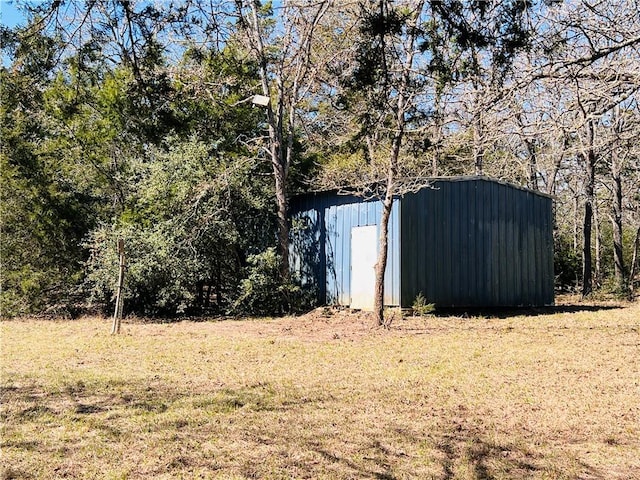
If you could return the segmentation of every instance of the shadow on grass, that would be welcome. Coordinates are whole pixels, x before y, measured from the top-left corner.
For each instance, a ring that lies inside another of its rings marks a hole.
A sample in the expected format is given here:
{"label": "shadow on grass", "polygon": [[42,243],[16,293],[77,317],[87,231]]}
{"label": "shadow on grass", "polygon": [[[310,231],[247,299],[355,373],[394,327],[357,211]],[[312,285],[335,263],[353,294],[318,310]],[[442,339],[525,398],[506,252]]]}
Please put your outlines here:
{"label": "shadow on grass", "polygon": [[[454,420],[450,427],[438,428],[425,432],[417,432],[411,429],[384,428],[371,433],[371,442],[361,443],[353,450],[354,444],[350,445],[350,453],[340,452],[340,445],[332,449],[319,440],[311,441],[305,447],[320,457],[336,478],[369,478],[385,480],[404,478],[431,478],[441,480],[468,478],[476,480],[490,480],[501,478],[520,480],[542,477],[562,478],[607,478],[603,472],[572,456],[566,464],[570,466],[568,470],[549,461],[539,449],[529,447],[526,443],[508,441],[501,443],[490,438],[481,427],[465,420]],[[308,473],[316,472],[319,464],[317,460],[301,467]],[[417,458],[415,452],[425,448],[431,460]],[[419,468],[430,464],[434,469],[427,473]],[[403,446],[414,453],[405,454]],[[384,439],[384,444],[374,438]],[[408,445],[420,447],[415,449]]]}
{"label": "shadow on grass", "polygon": [[[422,460],[410,452],[426,448],[435,462],[436,474],[429,477],[447,480],[463,476],[480,480],[499,478],[525,479],[537,476],[564,476],[568,472],[557,471],[548,465],[540,452],[530,451],[525,443],[496,443],[461,410],[448,414],[452,420],[429,431],[417,431],[412,428],[398,428],[384,422],[367,436],[341,439],[350,446],[345,450],[340,446],[332,448],[333,439],[326,443],[317,437],[304,439],[296,448],[315,454],[301,461],[288,453],[284,455],[284,461],[268,472],[251,454],[241,460],[220,458],[215,469],[221,465],[233,463],[248,477],[259,477],[277,473],[285,477],[302,472],[309,478],[330,474],[335,478],[372,478],[382,480],[406,478],[408,473],[417,479]],[[6,411],[3,420],[15,425],[22,422],[40,422],[35,416],[58,416],[58,421],[94,418],[88,425],[111,442],[123,442],[136,428],[121,430],[110,424],[114,416],[137,416],[146,412],[161,413],[174,402],[184,402],[188,394],[160,389],[141,388],[134,383],[122,385],[120,392],[108,393],[108,385],[101,385],[97,390],[76,382],[55,392],[46,392],[37,386],[25,387],[10,386],[3,388],[3,401],[17,406]],[[300,417],[286,415],[287,411],[309,405],[305,396],[283,404],[272,384],[262,383],[239,389],[221,388],[188,398],[194,408],[207,411],[215,421],[210,425],[202,424],[192,425],[188,418],[172,418],[142,419],[140,424],[166,435],[186,427],[186,435],[204,438],[230,432],[215,426],[236,410],[243,409],[245,415],[255,419],[266,413],[266,418],[288,420]],[[242,429],[237,432],[247,448],[264,444],[273,455],[287,451],[294,442],[300,442],[294,426],[289,430],[276,421],[272,429],[258,430],[259,436]],[[201,456],[197,450],[179,453],[172,461],[161,466],[180,477],[190,465],[209,465],[210,460]],[[17,436],[4,439],[3,446],[29,453],[36,451],[62,452],[61,446]],[[604,478],[601,473],[573,458],[570,464],[579,466],[581,478]],[[30,472],[5,471],[5,478],[28,478]],[[68,451],[73,452],[81,438],[69,438]],[[111,413],[108,420],[103,413]]]}
{"label": "shadow on grass", "polygon": [[443,480],[449,480],[457,477],[456,470],[460,465],[473,473],[473,478],[479,480],[489,480],[495,478],[493,470],[497,470],[502,474],[506,474],[511,478],[530,478],[542,468],[534,463],[534,459],[526,452],[509,445],[500,445],[484,439],[477,434],[473,434],[457,432],[443,435],[436,447],[443,455]]}
{"label": "shadow on grass", "polygon": [[[555,467],[545,464],[544,458],[541,453],[531,452],[526,445],[507,443],[503,444],[492,441],[483,436],[479,428],[462,424],[456,424],[450,432],[440,432],[433,442],[434,447],[440,454],[442,470],[442,475],[437,478],[448,480],[470,475],[474,480],[492,480],[496,478],[528,479],[542,475],[565,476],[567,472],[557,471]],[[587,464],[574,458],[572,464],[578,466],[580,471],[580,478],[601,478],[602,472],[597,471]]]}
{"label": "shadow on grass", "polygon": [[356,474],[358,478],[374,478],[380,480],[394,480],[396,477],[389,472],[389,465],[378,465],[382,471],[376,471],[372,469],[368,469],[346,458],[330,452],[325,449],[321,448],[316,445],[314,451],[322,456],[326,460],[335,464],[341,464]]}
{"label": "shadow on grass", "polygon": [[447,317],[454,316],[466,318],[479,317],[504,319],[521,316],[530,317],[567,313],[594,312],[619,309],[623,307],[612,305],[581,305],[562,305],[539,307],[501,307],[483,308],[479,307],[475,308],[471,307],[467,308],[457,307],[440,307],[432,314],[438,317]]}

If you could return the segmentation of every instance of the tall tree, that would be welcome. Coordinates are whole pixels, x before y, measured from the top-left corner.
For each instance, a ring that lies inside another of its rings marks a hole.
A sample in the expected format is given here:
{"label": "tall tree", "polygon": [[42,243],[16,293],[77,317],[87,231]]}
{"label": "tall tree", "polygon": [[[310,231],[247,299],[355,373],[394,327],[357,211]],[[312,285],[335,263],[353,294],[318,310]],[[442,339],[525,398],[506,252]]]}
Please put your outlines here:
{"label": "tall tree", "polygon": [[[617,105],[624,104],[638,92],[637,60],[640,41],[640,22],[633,2],[620,1],[595,3],[579,0],[574,2],[552,3],[534,11],[538,32],[528,67],[523,65],[521,76],[524,82],[534,81],[538,92],[552,89],[558,92],[556,105],[551,109],[560,111],[555,124],[562,128],[554,137],[565,139],[564,160],[574,158],[566,166],[575,167],[574,176],[582,179],[581,197],[583,201],[582,230],[582,295],[589,295],[594,289],[592,247],[595,197],[599,167],[603,164],[606,154],[603,120]],[[560,170],[554,167],[550,185],[556,185],[555,174]],[[546,122],[545,128],[549,128],[551,122]]]}
{"label": "tall tree", "polygon": [[[365,152],[373,166],[375,157],[383,158],[379,162],[374,186],[382,202],[379,245],[375,276],[375,320],[378,325],[384,325],[384,273],[386,268],[388,223],[395,196],[416,187],[416,168],[410,169],[406,148],[413,143],[413,138],[421,136],[425,145],[434,145],[431,139],[424,140],[431,119],[438,119],[440,115],[433,115],[435,99],[442,98],[442,87],[457,80],[477,83],[481,80],[479,52],[487,52],[496,67],[492,72],[496,79],[506,72],[514,55],[525,44],[526,32],[522,25],[526,5],[519,2],[463,2],[455,0],[446,2],[411,1],[399,3],[381,0],[361,3],[361,37],[356,54],[357,64],[350,87],[363,99],[366,108],[361,110],[362,138],[366,140]],[[407,178],[404,174],[413,170],[414,178]],[[480,158],[484,155],[478,150],[474,158]]]}
{"label": "tall tree", "polygon": [[308,93],[317,69],[312,55],[317,27],[331,4],[330,0],[322,0],[317,2],[285,3],[281,5],[277,16],[272,17],[271,4],[263,7],[256,1],[237,1],[239,24],[247,39],[249,48],[257,63],[260,82],[260,98],[253,101],[265,108],[268,133],[268,154],[274,174],[278,229],[278,243],[281,260],[281,273],[284,280],[289,279],[289,264],[288,185],[289,174],[296,155],[294,142],[299,114],[302,103]]}
{"label": "tall tree", "polygon": [[[384,325],[384,278],[387,264],[388,250],[388,235],[389,221],[395,196],[398,190],[399,161],[407,126],[408,115],[414,107],[415,91],[411,88],[416,86],[415,78],[413,73],[420,22],[424,1],[420,0],[402,9],[397,9],[387,1],[379,0],[376,10],[363,9],[363,29],[364,39],[370,39],[374,48],[366,53],[371,56],[366,61],[380,62],[375,72],[365,72],[370,75],[369,81],[374,80],[385,105],[382,110],[390,113],[389,124],[391,142],[387,160],[387,166],[380,224],[378,255],[375,270],[374,313],[377,325]],[[372,64],[363,64],[367,68],[371,68]]]}

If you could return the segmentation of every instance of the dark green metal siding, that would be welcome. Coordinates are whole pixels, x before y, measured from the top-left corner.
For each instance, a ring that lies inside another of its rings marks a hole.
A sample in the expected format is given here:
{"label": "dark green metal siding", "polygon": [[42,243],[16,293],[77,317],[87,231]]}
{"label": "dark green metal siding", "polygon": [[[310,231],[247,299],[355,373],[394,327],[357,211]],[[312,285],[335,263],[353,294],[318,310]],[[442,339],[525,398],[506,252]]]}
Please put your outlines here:
{"label": "dark green metal siding", "polygon": [[401,248],[400,261],[402,306],[410,306],[420,291],[431,302],[439,306],[528,306],[553,304],[553,281],[552,198],[490,179],[476,177],[447,180],[434,180],[431,187],[403,197],[401,213]]}

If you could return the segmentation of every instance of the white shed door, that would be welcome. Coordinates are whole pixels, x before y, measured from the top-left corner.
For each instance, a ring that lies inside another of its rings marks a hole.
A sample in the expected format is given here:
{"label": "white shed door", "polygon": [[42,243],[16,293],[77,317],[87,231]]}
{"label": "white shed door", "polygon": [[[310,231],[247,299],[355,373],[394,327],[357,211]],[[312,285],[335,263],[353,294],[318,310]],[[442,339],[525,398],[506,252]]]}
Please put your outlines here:
{"label": "white shed door", "polygon": [[375,274],[375,266],[377,259],[377,225],[353,227],[351,233],[351,308],[366,310],[373,310],[374,302]]}

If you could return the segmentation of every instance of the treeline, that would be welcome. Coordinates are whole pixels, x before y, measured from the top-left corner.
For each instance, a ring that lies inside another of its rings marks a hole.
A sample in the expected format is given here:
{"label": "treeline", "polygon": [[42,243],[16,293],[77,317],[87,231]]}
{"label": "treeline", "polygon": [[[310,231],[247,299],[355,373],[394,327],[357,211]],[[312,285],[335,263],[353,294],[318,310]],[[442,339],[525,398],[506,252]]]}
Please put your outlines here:
{"label": "treeline", "polygon": [[127,252],[125,311],[142,315],[280,313],[309,305],[314,294],[302,290],[288,274],[288,198],[297,192],[333,188],[390,198],[416,187],[425,177],[468,174],[489,175],[556,195],[556,286],[588,295],[597,289],[628,296],[639,283],[640,183],[640,112],[636,96],[640,85],[640,19],[632,2],[574,2],[358,1],[237,2],[190,0],[162,4],[117,0],[59,0],[24,6],[27,24],[0,32],[4,62],[0,70],[1,102],[1,233],[2,289],[0,303],[2,316],[36,313],[75,314],[90,310],[111,312],[117,278],[117,238],[124,238]]}

